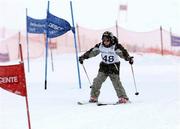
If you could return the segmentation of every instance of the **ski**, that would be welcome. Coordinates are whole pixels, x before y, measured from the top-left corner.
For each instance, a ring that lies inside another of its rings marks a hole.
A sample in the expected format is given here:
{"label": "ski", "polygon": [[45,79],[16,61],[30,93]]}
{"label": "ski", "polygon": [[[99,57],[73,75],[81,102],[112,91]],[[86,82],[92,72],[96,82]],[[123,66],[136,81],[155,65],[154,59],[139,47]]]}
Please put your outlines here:
{"label": "ski", "polygon": [[87,101],[88,102],[80,102],[80,101],[76,103],[79,105],[85,105],[90,104],[94,104],[98,106],[102,106],[109,105],[108,103],[91,103]]}
{"label": "ski", "polygon": [[93,104],[98,104],[96,103],[91,103],[87,101],[88,102],[82,102],[78,101],[77,104],[80,105]]}
{"label": "ski", "polygon": [[114,105],[119,105],[119,103],[97,103],[97,106],[101,106]]}
{"label": "ski", "polygon": [[[99,102],[95,103],[91,103],[87,101],[88,102],[82,102],[78,101],[77,104],[80,105],[94,104],[96,104],[98,106],[102,106],[115,105],[121,105],[123,103],[116,103],[118,102],[114,103],[103,103]],[[125,104],[128,104],[132,102],[129,101],[129,102]]]}
{"label": "ski", "polygon": [[[114,105],[122,105],[124,103],[120,103],[116,102],[117,103],[97,103],[97,106],[101,106]],[[124,104],[130,104],[132,102],[130,101],[127,102],[127,103]]]}
{"label": "ski", "polygon": [[[115,105],[121,105],[121,103],[116,103],[118,102],[114,103],[103,103],[99,102],[95,103],[91,103],[87,101],[88,102],[82,102],[78,101],[77,104],[80,105],[94,104],[96,104],[98,106],[102,106]],[[132,102],[129,101],[129,102],[125,104],[128,104]]]}

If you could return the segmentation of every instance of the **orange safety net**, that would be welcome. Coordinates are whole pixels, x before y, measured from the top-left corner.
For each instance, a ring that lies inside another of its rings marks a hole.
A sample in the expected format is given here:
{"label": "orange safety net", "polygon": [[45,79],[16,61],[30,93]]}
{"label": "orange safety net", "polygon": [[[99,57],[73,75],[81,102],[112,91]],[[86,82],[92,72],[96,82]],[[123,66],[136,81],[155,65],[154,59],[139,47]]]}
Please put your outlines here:
{"label": "orange safety net", "polygon": [[[171,45],[170,32],[159,28],[155,30],[147,32],[135,32],[127,30],[121,27],[116,28],[116,26],[109,28],[96,30],[85,28],[86,27],[77,26],[76,28],[77,46],[78,52],[82,52],[86,51],[91,48],[96,44],[100,42],[101,42],[101,37],[104,31],[111,31],[114,35],[118,37],[119,41],[128,51],[133,52],[150,53],[154,53],[166,55],[167,54],[180,56],[180,47],[172,47]],[[8,53],[9,55],[10,60],[14,60],[19,58],[18,47],[19,40],[22,45],[23,51],[23,56],[26,60],[27,56],[27,43],[26,32],[21,32],[20,39],[18,33],[11,30],[11,31],[4,28],[0,28],[0,53]],[[68,53],[74,53],[75,51],[74,44],[74,40],[73,33],[70,31],[65,34],[56,38],[49,40],[49,50],[53,51],[53,54]],[[41,34],[28,34],[29,48],[29,57],[32,58],[36,58],[43,57],[45,54],[45,35]]]}

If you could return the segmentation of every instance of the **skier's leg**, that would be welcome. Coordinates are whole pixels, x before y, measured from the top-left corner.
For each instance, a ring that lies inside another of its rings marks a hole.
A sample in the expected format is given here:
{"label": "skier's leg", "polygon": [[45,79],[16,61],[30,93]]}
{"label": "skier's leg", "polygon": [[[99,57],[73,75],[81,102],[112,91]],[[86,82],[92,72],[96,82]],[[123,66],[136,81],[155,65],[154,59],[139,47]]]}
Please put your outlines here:
{"label": "skier's leg", "polygon": [[119,74],[110,74],[109,76],[111,80],[115,90],[118,97],[119,98],[124,98],[128,100],[128,98],[126,94],[125,89],[123,87],[119,77]]}
{"label": "skier's leg", "polygon": [[107,76],[108,75],[102,72],[98,72],[98,73],[97,77],[93,80],[93,85],[90,87],[92,88],[91,91],[90,96],[91,94],[91,98],[95,98],[97,101],[100,93],[100,89],[102,85],[102,83],[106,80]]}

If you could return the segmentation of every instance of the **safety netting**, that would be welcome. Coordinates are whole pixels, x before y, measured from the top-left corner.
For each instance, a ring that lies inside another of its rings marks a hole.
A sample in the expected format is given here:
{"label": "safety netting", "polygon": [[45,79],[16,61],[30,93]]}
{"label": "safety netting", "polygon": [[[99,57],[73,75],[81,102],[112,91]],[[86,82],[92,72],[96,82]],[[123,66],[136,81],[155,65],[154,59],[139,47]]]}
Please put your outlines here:
{"label": "safety netting", "polygon": [[[173,55],[180,56],[180,46],[171,46],[171,38],[172,32],[166,30],[161,28],[161,27],[151,31],[145,32],[136,32],[125,29],[121,27],[117,27],[115,26],[110,28],[100,29],[90,29],[80,26],[76,26],[76,34],[77,48],[78,52],[82,52],[86,51],[91,48],[97,43],[101,42],[101,38],[104,31],[111,31],[114,35],[118,37],[119,41],[128,51],[136,53],[153,53],[165,55]],[[19,58],[19,49],[18,44],[21,43],[22,45],[24,58],[26,59],[28,54],[30,58],[37,58],[41,57],[45,55],[45,43],[46,39],[45,34],[34,34],[26,33],[26,31],[21,32],[9,30],[4,28],[0,28],[0,62],[4,62],[10,60],[15,60]],[[70,53],[75,53],[74,37],[72,32],[70,31],[65,34],[56,38],[49,39],[49,51],[53,52],[53,54]],[[172,35],[177,35],[176,33]]]}

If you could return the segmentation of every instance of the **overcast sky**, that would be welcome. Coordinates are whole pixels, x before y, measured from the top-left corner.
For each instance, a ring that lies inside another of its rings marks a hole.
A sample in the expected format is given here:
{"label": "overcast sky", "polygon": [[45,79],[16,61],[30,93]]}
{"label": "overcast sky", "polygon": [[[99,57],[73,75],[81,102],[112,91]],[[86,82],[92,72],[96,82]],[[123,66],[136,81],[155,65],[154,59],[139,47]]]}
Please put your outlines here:
{"label": "overcast sky", "polygon": [[[144,32],[159,28],[160,24],[164,28],[168,30],[171,28],[173,32],[180,34],[180,0],[72,0],[74,13],[75,22],[82,26],[94,29],[98,29],[115,26],[115,21],[118,20],[118,24],[122,27],[130,30],[140,32]],[[0,0],[0,27],[4,26],[7,27],[19,30],[25,29],[25,25],[26,21],[25,17],[26,15],[25,9],[28,8],[28,15],[34,18],[46,18],[47,0]],[[72,23],[71,16],[69,0],[50,0],[50,12],[57,16],[65,19]],[[119,4],[128,4],[128,11],[119,11]]]}

